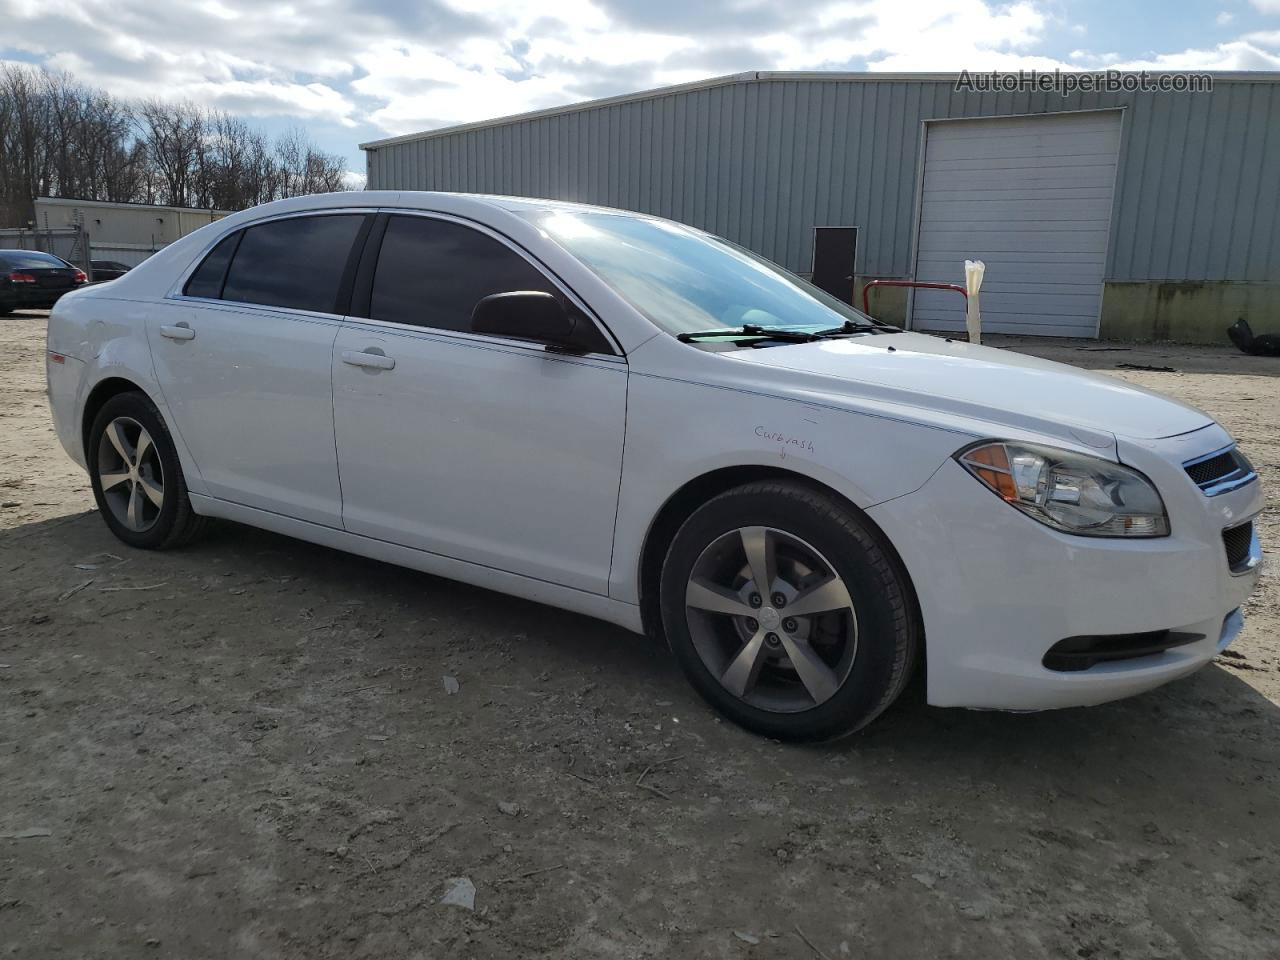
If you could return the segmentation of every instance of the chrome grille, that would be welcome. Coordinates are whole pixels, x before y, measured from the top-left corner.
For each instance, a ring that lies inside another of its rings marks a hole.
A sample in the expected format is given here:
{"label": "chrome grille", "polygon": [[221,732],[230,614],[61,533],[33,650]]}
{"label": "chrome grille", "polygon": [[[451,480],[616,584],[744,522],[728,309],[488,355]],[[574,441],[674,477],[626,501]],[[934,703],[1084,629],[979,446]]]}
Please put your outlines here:
{"label": "chrome grille", "polygon": [[1209,497],[1232,490],[1251,482],[1256,476],[1247,458],[1234,446],[1184,462],[1183,467],[1190,479]]}

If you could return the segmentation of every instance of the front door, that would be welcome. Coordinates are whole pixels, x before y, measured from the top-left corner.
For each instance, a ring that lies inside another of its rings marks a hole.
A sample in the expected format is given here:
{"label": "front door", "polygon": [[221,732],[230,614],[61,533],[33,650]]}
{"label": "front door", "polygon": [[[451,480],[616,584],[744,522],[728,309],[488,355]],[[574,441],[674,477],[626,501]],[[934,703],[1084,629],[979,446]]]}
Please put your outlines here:
{"label": "front door", "polygon": [[365,218],[358,213],[278,219],[231,235],[216,246],[186,284],[183,297],[167,299],[148,319],[148,336],[158,380],[175,425],[212,497],[334,527],[341,526],[341,504],[333,433],[331,367],[332,347],[341,321],[335,300]]}
{"label": "front door", "polygon": [[601,352],[576,357],[553,353],[534,343],[471,334],[470,315],[477,300],[496,292],[534,289],[564,295],[530,261],[496,237],[448,219],[396,214],[389,219],[374,272],[366,320],[348,317],[333,350],[334,416],[347,531],[598,594],[607,592],[624,436],[627,369],[601,336]]}

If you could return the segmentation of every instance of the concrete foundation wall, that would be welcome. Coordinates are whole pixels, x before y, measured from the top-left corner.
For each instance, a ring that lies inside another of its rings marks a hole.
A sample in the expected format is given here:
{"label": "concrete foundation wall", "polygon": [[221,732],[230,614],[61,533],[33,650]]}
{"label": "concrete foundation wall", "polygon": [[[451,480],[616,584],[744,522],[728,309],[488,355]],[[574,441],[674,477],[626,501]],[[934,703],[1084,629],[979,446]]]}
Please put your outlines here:
{"label": "concrete foundation wall", "polygon": [[[1182,343],[1227,344],[1226,329],[1243,316],[1256,334],[1280,334],[1280,283],[1212,282],[1178,282],[1172,281],[1130,282],[1108,281],[1104,286],[1100,335],[1102,339],[1137,341],[1170,341]],[[906,325],[909,292],[906,288],[871,288],[869,299],[870,312],[873,317],[900,326]],[[855,278],[855,306],[862,308],[861,294],[864,284],[878,277],[860,275]]]}
{"label": "concrete foundation wall", "polygon": [[1243,316],[1256,334],[1280,333],[1280,282],[1184,281],[1107,281],[1104,285],[1100,332],[1100,338],[1141,341],[1171,341],[1189,343],[1228,343],[1225,330]]}

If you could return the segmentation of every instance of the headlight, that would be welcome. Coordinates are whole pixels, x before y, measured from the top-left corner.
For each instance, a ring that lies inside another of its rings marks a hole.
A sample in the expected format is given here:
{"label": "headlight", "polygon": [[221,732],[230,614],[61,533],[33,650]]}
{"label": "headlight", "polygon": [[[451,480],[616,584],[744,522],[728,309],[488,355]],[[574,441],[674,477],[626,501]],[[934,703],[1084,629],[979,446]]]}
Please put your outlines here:
{"label": "headlight", "polygon": [[1135,470],[1101,459],[1064,450],[1017,443],[985,441],[957,452],[956,459],[976,478],[1013,507],[1054,529],[1073,534],[1097,537],[1160,537],[1169,535],[1169,522],[1161,497],[1150,481]]}

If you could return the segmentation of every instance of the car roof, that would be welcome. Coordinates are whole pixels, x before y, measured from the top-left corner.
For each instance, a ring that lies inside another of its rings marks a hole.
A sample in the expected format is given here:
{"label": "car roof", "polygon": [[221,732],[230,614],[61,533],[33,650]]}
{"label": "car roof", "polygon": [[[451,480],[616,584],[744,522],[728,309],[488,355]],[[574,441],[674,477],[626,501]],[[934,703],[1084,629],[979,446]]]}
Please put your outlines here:
{"label": "car roof", "polygon": [[621,209],[547,198],[516,197],[490,194],[402,190],[367,190],[306,195],[275,201],[232,214],[226,220],[228,225],[265,217],[295,212],[299,213],[346,207],[393,207],[430,210],[441,208],[441,203],[454,210],[468,207],[502,211],[506,213],[520,215],[538,211],[591,212],[617,214],[654,219],[648,215]]}
{"label": "car roof", "polygon": [[13,256],[31,256],[46,257],[61,263],[68,263],[64,259],[53,254],[48,253],[44,251],[15,248],[0,249],[0,257]]}
{"label": "car roof", "polygon": [[[523,213],[539,211],[559,211],[569,213],[597,213],[620,214],[639,217],[649,216],[638,212],[578,202],[550,199],[477,194],[469,196],[492,206],[515,213]],[[451,196],[462,196],[457,193]]]}

